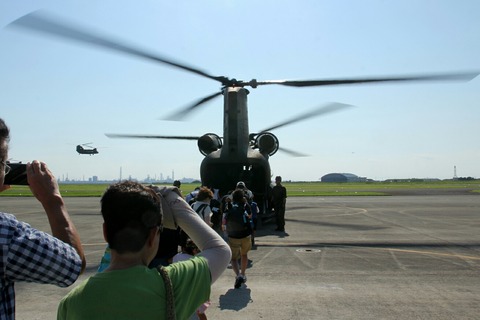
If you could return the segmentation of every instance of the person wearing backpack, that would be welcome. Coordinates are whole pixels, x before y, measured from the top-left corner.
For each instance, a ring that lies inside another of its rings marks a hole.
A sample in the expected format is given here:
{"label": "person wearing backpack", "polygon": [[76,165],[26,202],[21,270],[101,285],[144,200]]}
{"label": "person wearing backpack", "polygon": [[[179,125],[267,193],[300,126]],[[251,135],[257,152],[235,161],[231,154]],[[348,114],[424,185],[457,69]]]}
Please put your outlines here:
{"label": "person wearing backpack", "polygon": [[252,248],[255,247],[255,233],[257,229],[258,214],[259,212],[258,204],[254,201],[254,197],[253,194],[251,198],[247,200],[248,205],[250,206],[251,212],[251,220],[252,232],[251,236]]}
{"label": "person wearing backpack", "polygon": [[212,226],[212,227],[218,234],[222,235],[222,204],[218,198],[218,194],[217,190],[213,189],[214,198],[210,200],[210,208],[212,212],[211,220]]}
{"label": "person wearing backpack", "polygon": [[[232,268],[236,276],[234,286],[236,289],[240,288],[241,284],[246,282],[247,278],[245,274],[248,263],[248,253],[252,247],[251,236],[252,232],[251,219],[246,209],[246,201],[244,191],[240,189],[236,189],[232,194],[232,203],[231,207],[224,215],[224,227],[226,230],[228,237],[228,243],[232,252],[232,258],[231,262]],[[239,257],[241,261],[240,269],[239,270],[238,261]]]}
{"label": "person wearing backpack", "polygon": [[192,207],[206,223],[210,226],[212,226],[211,218],[213,213],[212,212],[210,206],[210,202],[212,198],[213,200],[213,192],[207,187],[201,187],[198,192],[196,196],[196,201],[191,205]]}
{"label": "person wearing backpack", "polygon": [[[213,197],[213,192],[207,187],[202,187],[198,189],[197,194],[195,198],[191,200],[190,206],[208,226],[212,227],[211,218],[213,214],[210,207],[210,202]],[[182,229],[178,228],[178,232],[179,236],[178,240],[178,245],[185,246],[187,239],[191,237]]]}

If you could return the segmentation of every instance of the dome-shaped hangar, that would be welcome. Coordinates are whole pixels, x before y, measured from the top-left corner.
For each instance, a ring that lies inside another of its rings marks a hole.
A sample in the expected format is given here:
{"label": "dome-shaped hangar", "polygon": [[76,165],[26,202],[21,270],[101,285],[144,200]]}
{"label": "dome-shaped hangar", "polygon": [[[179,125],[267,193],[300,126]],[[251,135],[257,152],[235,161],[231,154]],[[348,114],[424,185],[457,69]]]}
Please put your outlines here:
{"label": "dome-shaped hangar", "polygon": [[332,173],[322,176],[321,178],[321,182],[355,182],[366,181],[366,178],[358,177],[357,175],[349,173]]}

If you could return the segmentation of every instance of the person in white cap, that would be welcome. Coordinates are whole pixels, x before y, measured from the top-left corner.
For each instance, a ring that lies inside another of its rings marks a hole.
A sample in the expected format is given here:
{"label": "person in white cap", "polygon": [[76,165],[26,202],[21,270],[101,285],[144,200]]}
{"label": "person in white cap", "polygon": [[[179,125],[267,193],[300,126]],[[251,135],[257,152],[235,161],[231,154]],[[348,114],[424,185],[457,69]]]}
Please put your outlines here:
{"label": "person in white cap", "polygon": [[242,189],[244,192],[245,196],[247,199],[248,200],[252,198],[253,196],[253,195],[252,191],[248,189],[243,181],[239,181],[236,186],[236,189]]}

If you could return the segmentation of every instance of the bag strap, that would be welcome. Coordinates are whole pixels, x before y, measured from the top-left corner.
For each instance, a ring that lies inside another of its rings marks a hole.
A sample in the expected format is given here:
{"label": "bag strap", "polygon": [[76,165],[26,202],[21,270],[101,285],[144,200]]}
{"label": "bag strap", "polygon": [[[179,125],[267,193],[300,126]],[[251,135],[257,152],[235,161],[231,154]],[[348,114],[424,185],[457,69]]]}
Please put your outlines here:
{"label": "bag strap", "polygon": [[208,205],[209,204],[202,204],[196,209],[198,210],[195,210],[197,213],[198,214],[202,217],[203,220],[204,218],[204,216],[205,210]]}
{"label": "bag strap", "polygon": [[167,296],[166,303],[167,319],[170,320],[174,320],[176,319],[175,308],[175,303],[174,299],[173,286],[170,278],[166,270],[163,266],[159,265],[157,268],[164,281]]}

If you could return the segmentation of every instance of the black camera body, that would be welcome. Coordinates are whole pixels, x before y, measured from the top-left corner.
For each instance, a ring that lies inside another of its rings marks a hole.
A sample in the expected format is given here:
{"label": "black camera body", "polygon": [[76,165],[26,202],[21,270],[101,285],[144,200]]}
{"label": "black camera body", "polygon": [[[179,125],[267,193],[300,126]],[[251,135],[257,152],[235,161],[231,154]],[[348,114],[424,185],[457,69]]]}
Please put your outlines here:
{"label": "black camera body", "polygon": [[7,163],[10,168],[11,166],[11,168],[10,172],[6,175],[5,174],[4,185],[28,185],[26,169],[26,164],[18,163]]}

